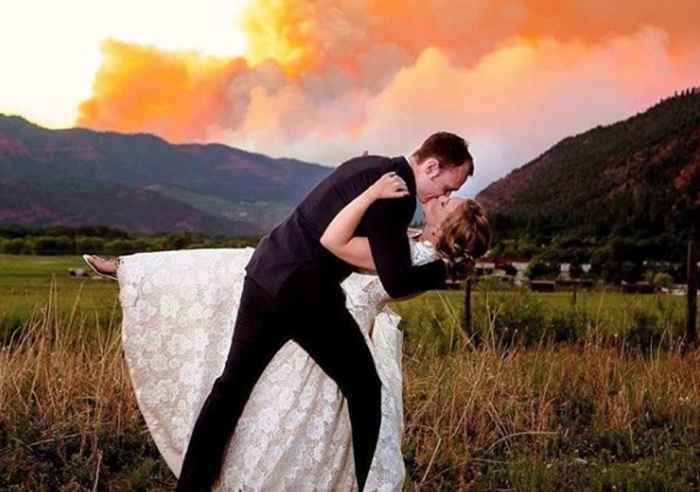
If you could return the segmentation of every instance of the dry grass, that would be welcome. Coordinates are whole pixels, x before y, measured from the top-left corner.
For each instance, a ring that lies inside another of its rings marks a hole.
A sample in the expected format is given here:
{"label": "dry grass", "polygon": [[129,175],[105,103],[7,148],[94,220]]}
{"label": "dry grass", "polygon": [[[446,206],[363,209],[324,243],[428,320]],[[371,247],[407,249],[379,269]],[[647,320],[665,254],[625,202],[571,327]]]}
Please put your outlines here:
{"label": "dry grass", "polygon": [[[700,421],[700,350],[684,356],[678,352],[660,354],[652,358],[628,357],[616,350],[590,344],[581,349],[563,346],[541,346],[524,350],[514,349],[506,352],[487,346],[471,352],[451,354],[438,358],[413,357],[405,361],[405,401],[407,424],[407,449],[414,453],[412,487],[444,490],[501,487],[525,490],[524,483],[508,473],[499,478],[498,471],[509,472],[511,460],[526,459],[545,464],[558,462],[589,463],[609,451],[610,462],[629,462],[648,455],[645,442],[660,429],[671,431],[668,442],[652,451],[667,451],[662,447],[677,438],[691,438],[697,446]],[[566,477],[550,476],[550,481],[566,485]],[[483,468],[495,475],[484,477]],[[567,483],[576,491],[576,482]]]}
{"label": "dry grass", "polygon": [[[132,391],[129,376],[122,355],[120,332],[114,317],[107,326],[100,326],[92,316],[76,316],[78,300],[70,313],[62,314],[57,308],[57,293],[54,286],[46,306],[36,312],[4,347],[0,348],[0,487],[21,483],[20,490],[54,490],[62,487],[67,490],[104,489],[104,483],[113,480],[112,487],[127,490],[131,488],[131,466],[139,467],[144,459],[157,457],[157,453],[146,431]],[[142,441],[136,446],[137,456],[130,458],[128,449],[118,449],[122,446],[133,448],[133,440]],[[105,475],[104,465],[110,466]]]}
{"label": "dry grass", "polygon": [[[423,337],[418,345],[408,340],[404,362],[406,434],[404,448],[409,474],[406,490],[614,490],[686,490],[700,488],[700,350],[683,355],[677,348],[640,355],[589,338],[584,344],[543,344],[503,348],[493,338],[475,348],[458,329],[451,332],[450,351],[434,350]],[[30,318],[0,351],[0,489],[23,490],[148,490],[173,488],[174,480],[151,441],[138,410],[122,355],[117,304],[107,326],[75,309],[63,314],[55,308],[58,294],[53,288],[48,303]]]}

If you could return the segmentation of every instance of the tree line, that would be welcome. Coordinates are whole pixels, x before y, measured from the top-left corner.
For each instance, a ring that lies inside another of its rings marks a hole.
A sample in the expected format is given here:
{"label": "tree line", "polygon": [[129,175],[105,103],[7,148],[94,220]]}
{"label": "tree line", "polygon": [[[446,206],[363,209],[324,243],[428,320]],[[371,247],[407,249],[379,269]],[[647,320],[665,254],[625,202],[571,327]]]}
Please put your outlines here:
{"label": "tree line", "polygon": [[30,228],[22,226],[9,226],[0,229],[0,252],[7,254],[46,255],[77,255],[82,254],[125,255],[140,252],[202,248],[223,248],[254,247],[259,241],[260,237],[245,237],[209,236],[204,234],[191,232],[142,234],[132,233],[104,226],[85,226],[73,228],[64,226],[58,226],[43,228]]}

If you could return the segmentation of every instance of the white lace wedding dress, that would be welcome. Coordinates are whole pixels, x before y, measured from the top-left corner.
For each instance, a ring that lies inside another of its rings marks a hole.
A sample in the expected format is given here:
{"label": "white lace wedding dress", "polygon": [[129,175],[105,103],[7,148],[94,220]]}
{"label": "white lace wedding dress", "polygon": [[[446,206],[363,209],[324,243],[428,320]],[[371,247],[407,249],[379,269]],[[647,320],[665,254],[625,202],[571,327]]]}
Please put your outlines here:
{"label": "white lace wedding dress", "polygon": [[[169,467],[178,476],[194,422],[215,380],[221,373],[228,353],[245,272],[244,268],[253,252],[252,248],[222,248],[139,253],[122,257],[118,275],[123,316],[122,333],[124,352],[139,406],[154,440]],[[346,402],[336,385],[301,347],[291,340],[279,350],[255,386],[226,451],[221,475],[213,489],[232,491],[349,491],[358,489],[355,475],[350,424]],[[389,298],[376,275],[353,274],[341,284],[347,296],[347,306],[365,336],[382,383],[382,416],[379,438],[365,490],[400,491],[405,477],[405,469],[401,451],[403,423],[401,359],[403,338],[398,326],[400,317],[386,305]],[[410,241],[415,265],[436,259],[431,245]]]}

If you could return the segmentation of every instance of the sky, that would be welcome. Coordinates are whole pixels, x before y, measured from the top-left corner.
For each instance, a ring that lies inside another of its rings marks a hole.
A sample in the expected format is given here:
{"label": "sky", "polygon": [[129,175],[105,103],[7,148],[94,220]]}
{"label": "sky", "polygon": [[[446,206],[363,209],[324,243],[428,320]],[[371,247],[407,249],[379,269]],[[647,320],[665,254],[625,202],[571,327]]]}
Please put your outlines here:
{"label": "sky", "polygon": [[366,151],[378,155],[410,154],[431,132],[444,130],[458,133],[468,141],[475,160],[475,174],[459,193],[468,196],[534,158],[565,137],[632,116],[677,91],[700,85],[700,1],[676,0],[671,8],[650,0],[462,0],[198,0],[101,1],[75,0],[24,0],[4,9],[0,21],[0,113],[17,114],[48,128],[80,127],[129,133],[152,132],[172,142],[217,142],[278,157],[293,157],[332,166]]}

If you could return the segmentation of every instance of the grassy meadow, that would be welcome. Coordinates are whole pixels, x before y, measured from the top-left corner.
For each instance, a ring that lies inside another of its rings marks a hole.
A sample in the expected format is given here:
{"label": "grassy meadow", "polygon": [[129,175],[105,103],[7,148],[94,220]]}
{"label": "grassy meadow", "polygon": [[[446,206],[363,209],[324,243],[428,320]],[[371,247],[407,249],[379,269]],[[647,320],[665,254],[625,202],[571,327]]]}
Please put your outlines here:
{"label": "grassy meadow", "polygon": [[[573,306],[570,293],[535,294],[483,282],[473,293],[472,328],[461,328],[463,293],[456,291],[430,293],[392,305],[403,316],[405,440],[403,449],[409,475],[404,490],[547,491],[578,490],[677,491],[700,490],[700,350],[681,350],[684,298],[664,295],[627,296],[610,290],[579,292]],[[116,281],[69,278],[67,268],[83,265],[80,256],[0,256],[0,490],[172,490],[176,482],[150,438],[137,407],[121,351],[120,329],[121,315]]]}

